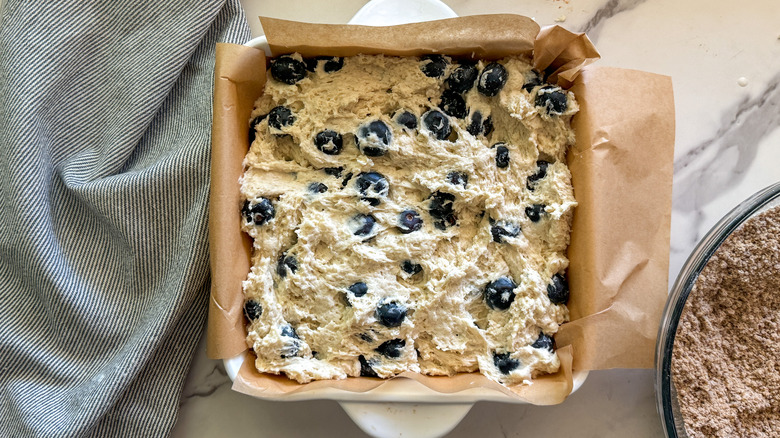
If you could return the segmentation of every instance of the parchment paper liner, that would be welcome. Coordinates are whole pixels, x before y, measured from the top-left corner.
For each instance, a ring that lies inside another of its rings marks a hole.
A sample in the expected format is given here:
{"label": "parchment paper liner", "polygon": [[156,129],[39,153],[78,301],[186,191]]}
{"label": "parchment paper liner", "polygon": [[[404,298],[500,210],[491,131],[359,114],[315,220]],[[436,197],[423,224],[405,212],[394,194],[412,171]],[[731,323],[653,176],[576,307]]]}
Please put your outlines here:
{"label": "parchment paper liner", "polygon": [[[575,213],[569,254],[570,311],[572,321],[563,325],[555,337],[562,366],[559,373],[537,377],[532,385],[501,386],[476,373],[447,377],[433,377],[404,372],[400,377],[415,379],[436,392],[451,393],[475,387],[490,388],[534,404],[554,404],[562,402],[572,389],[572,369],[652,368],[656,333],[667,291],[674,136],[674,110],[671,82],[669,77],[623,69],[586,67],[599,55],[586,37],[555,26],[540,30],[533,20],[513,14],[465,17],[390,27],[376,27],[311,24],[261,18],[273,55],[298,51],[305,56],[323,55],[346,56],[358,53],[382,53],[402,56],[434,53],[495,59],[512,54],[535,54],[534,66],[550,75],[548,79],[574,91],[581,109],[572,121],[578,140],[568,155],[578,207]],[[212,280],[207,345],[210,358],[231,358],[246,350],[241,283],[249,270],[251,242],[240,230],[239,179],[248,145],[247,135],[249,114],[265,83],[266,58],[261,50],[223,43],[217,46],[212,144],[212,178],[209,213]],[[272,398],[324,388],[333,388],[362,393],[388,382],[382,379],[360,378],[299,384],[286,378],[257,372],[249,354],[234,384],[234,389],[254,396]]]}

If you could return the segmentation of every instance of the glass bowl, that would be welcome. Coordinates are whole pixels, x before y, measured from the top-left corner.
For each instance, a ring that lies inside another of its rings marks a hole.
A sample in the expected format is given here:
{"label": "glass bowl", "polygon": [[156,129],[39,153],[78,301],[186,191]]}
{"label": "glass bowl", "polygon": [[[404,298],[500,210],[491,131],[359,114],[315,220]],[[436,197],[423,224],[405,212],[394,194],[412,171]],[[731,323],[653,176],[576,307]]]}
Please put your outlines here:
{"label": "glass bowl", "polygon": [[722,218],[701,240],[690,255],[679,274],[668,297],[662,317],[656,348],[655,361],[656,374],[655,387],[657,409],[661,418],[666,438],[688,437],[684,425],[678,402],[677,393],[671,377],[671,365],[674,342],[679,320],[688,297],[701,271],[714,253],[729,235],[748,219],[780,204],[780,181],[756,193],[741,203]]}

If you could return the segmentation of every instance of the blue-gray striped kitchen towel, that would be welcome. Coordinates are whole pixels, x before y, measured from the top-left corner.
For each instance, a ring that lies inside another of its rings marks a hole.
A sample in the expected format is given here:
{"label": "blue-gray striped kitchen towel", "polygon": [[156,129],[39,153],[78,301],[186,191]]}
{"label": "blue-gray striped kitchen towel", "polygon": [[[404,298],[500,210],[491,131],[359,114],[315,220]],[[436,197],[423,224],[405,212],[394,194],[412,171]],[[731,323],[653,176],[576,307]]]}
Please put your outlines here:
{"label": "blue-gray striped kitchen towel", "polygon": [[218,41],[242,43],[249,38],[249,28],[238,0],[78,1],[38,1],[4,0],[0,16],[0,437],[119,436],[167,436],[175,422],[181,389],[197,342],[205,322],[208,292],[207,206],[209,179],[211,107],[215,45]]}

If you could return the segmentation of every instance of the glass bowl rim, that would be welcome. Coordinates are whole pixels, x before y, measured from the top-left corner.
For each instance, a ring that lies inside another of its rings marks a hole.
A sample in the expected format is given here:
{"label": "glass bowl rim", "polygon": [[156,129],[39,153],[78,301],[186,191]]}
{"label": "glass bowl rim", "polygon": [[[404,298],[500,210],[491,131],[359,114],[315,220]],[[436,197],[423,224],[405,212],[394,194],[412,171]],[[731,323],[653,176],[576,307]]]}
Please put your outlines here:
{"label": "glass bowl rim", "polygon": [[755,193],[740,203],[720,219],[697,244],[682,267],[668,296],[663,312],[657,339],[655,357],[655,382],[656,406],[662,422],[665,436],[671,438],[684,437],[688,435],[678,433],[678,424],[682,424],[682,419],[676,417],[673,407],[673,397],[671,381],[671,363],[673,347],[679,319],[690,292],[699,274],[714,253],[731,233],[751,217],[780,203],[780,181]]}

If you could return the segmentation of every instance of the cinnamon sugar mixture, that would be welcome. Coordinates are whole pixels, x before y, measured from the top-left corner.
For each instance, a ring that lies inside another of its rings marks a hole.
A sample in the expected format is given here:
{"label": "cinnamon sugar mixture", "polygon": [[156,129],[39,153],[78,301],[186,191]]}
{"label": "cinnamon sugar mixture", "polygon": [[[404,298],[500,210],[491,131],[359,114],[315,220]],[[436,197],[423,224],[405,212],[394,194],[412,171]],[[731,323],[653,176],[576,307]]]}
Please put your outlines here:
{"label": "cinnamon sugar mixture", "polygon": [[683,310],[676,337],[672,361],[672,378],[677,390],[679,402],[688,435],[694,437],[780,437],[780,207],[775,207],[747,221],[722,244],[701,272]]}

